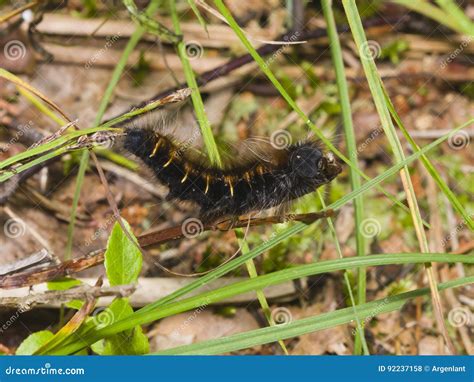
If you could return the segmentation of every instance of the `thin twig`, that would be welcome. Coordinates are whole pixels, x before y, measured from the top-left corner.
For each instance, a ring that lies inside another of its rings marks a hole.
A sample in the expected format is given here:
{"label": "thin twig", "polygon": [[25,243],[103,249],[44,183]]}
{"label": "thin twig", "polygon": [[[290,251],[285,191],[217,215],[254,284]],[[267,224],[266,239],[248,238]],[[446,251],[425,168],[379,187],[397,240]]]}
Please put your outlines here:
{"label": "thin twig", "polygon": [[[63,263],[43,269],[40,271],[28,271],[2,276],[0,276],[0,288],[7,289],[17,288],[34,285],[78,272],[102,263],[104,260],[104,255],[105,249],[99,249],[84,256],[62,262]],[[291,221],[298,221],[310,224],[319,219],[328,217],[334,214],[334,210],[328,210],[318,213],[283,216],[273,216],[266,218],[247,219],[234,222],[230,219],[216,224],[208,224],[203,226],[201,233],[207,231],[228,231],[229,229],[268,224],[276,224]],[[164,243],[184,237],[183,227],[179,225],[154,232],[142,235],[137,238],[140,247],[147,247]]]}
{"label": "thin twig", "polygon": [[47,291],[43,293],[34,294],[18,297],[4,297],[0,298],[0,306],[8,308],[19,308],[23,312],[32,309],[35,305],[52,303],[56,304],[65,303],[72,300],[82,300],[95,299],[101,297],[113,296],[114,297],[127,297],[134,293],[136,286],[134,285],[124,285],[105,287],[92,286],[84,284],[67,290],[53,291]]}
{"label": "thin twig", "polygon": [[39,251],[34,253],[33,254],[9,264],[4,265],[0,266],[0,275],[3,276],[8,274],[17,273],[25,269],[31,270],[40,267],[44,267],[45,265],[58,264],[58,259],[44,248]]}

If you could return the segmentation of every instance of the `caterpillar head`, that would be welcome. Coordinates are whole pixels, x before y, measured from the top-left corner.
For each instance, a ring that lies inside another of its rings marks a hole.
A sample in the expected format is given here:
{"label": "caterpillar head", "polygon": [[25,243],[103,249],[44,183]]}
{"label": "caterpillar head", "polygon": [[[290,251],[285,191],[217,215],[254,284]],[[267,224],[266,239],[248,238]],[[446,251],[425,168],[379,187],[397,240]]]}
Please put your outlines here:
{"label": "caterpillar head", "polygon": [[296,176],[304,178],[314,181],[318,185],[326,184],[333,180],[342,170],[340,163],[339,163],[331,152],[323,153],[315,144],[303,144],[295,148],[290,155],[290,164]]}

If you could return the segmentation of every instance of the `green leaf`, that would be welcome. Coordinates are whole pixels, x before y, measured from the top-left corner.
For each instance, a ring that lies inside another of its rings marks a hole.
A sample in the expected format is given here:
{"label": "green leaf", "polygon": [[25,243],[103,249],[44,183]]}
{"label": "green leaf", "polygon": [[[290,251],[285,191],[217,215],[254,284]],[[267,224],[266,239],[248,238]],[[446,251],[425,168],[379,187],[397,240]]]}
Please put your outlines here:
{"label": "green leaf", "polygon": [[108,279],[111,286],[129,284],[136,282],[142,266],[142,256],[138,246],[137,240],[133,234],[128,223],[122,219],[125,227],[135,243],[132,242],[122,230],[121,226],[116,222],[109,238],[105,255],[105,266]]}
{"label": "green leaf", "polygon": [[54,290],[56,291],[67,290],[75,286],[81,285],[82,283],[81,281],[73,278],[64,277],[62,278],[56,279],[48,282],[47,285],[48,290]]}
{"label": "green leaf", "polygon": [[73,300],[66,303],[65,306],[69,308],[78,310],[81,309],[84,303],[84,301],[78,300]]}
{"label": "green leaf", "polygon": [[91,347],[92,351],[96,353],[96,354],[103,355],[104,353],[105,344],[105,340],[101,340],[91,345]]}
{"label": "green leaf", "polygon": [[[138,246],[138,242],[132,232],[128,223],[124,219],[122,221],[132,240],[124,232],[118,222],[116,222],[109,238],[105,255],[105,265],[108,279],[111,286],[128,284],[136,282],[142,266],[142,256]],[[127,330],[118,333],[101,342],[93,344],[93,349],[97,354],[110,355],[143,354],[148,353],[149,349],[148,339],[143,333],[141,327],[138,325]],[[124,319],[133,314],[133,310],[126,298],[114,300],[107,309],[107,316],[114,322]]]}
{"label": "green leaf", "polygon": [[31,355],[42,346],[48,342],[54,337],[53,333],[47,330],[42,330],[44,331],[39,331],[31,334],[21,343],[16,352],[16,355]]}
{"label": "green leaf", "polygon": [[[103,345],[99,343],[98,345],[94,346],[93,350],[102,355],[130,355],[145,354],[149,352],[149,345],[147,337],[143,333],[141,326],[135,326],[134,328],[119,333],[104,340]],[[111,305],[107,308],[113,317],[114,321],[124,319],[132,314],[133,310],[128,301],[129,300],[124,298],[114,300]]]}
{"label": "green leaf", "polygon": [[197,18],[201,26],[206,32],[209,38],[209,33],[207,27],[207,23],[206,21],[201,14],[194,1],[195,0],[188,0],[188,3],[193,12]]}

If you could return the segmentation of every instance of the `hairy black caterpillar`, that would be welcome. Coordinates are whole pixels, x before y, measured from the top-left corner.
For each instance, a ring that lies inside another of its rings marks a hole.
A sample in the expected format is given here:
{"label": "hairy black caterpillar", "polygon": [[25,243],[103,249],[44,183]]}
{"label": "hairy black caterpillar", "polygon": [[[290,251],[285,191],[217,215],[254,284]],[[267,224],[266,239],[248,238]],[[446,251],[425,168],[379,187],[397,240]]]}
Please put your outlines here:
{"label": "hairy black caterpillar", "polygon": [[206,222],[213,222],[226,217],[237,217],[253,211],[263,210],[277,206],[312,192],[317,188],[332,181],[341,171],[341,166],[330,152],[324,153],[319,144],[311,139],[279,149],[273,147],[265,152],[268,161],[257,157],[238,163],[230,164],[223,168],[212,166],[199,159],[195,158],[170,136],[158,132],[150,126],[145,127],[130,127],[125,129],[124,148],[138,157],[153,170],[158,180],[169,188],[168,199],[195,202],[200,208],[199,218]]}

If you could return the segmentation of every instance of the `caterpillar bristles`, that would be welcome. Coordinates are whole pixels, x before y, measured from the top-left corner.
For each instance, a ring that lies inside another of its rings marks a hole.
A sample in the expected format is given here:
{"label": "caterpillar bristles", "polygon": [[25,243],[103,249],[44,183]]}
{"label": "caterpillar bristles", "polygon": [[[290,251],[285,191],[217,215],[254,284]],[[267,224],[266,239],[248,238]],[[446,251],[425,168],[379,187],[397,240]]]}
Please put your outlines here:
{"label": "caterpillar bristles", "polygon": [[125,128],[124,148],[141,159],[154,173],[158,181],[170,188],[167,200],[191,201],[200,207],[199,218],[204,222],[215,222],[228,217],[238,217],[245,214],[278,206],[312,192],[317,188],[332,181],[341,171],[341,167],[331,152],[325,153],[319,143],[312,138],[293,144],[279,145],[271,143],[260,149],[255,148],[245,155],[230,161],[221,168],[209,164],[204,158],[191,152],[189,142],[184,143],[176,140],[172,134],[167,134],[152,125],[145,126],[130,126]]}

